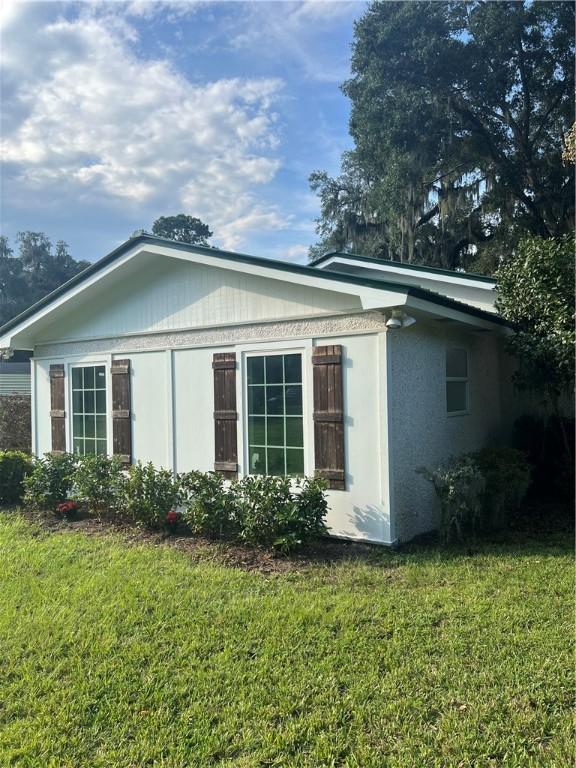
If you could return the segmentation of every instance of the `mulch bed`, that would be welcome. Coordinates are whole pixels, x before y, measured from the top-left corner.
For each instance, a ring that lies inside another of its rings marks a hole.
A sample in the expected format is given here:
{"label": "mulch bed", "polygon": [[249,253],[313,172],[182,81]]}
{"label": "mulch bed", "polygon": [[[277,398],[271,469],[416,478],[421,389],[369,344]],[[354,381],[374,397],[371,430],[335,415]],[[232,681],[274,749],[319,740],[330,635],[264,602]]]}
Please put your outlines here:
{"label": "mulch bed", "polygon": [[119,534],[127,545],[153,544],[170,546],[189,555],[193,561],[207,562],[265,574],[277,574],[302,571],[314,565],[329,565],[343,560],[360,559],[369,562],[376,562],[382,553],[382,548],[376,545],[345,541],[332,538],[324,538],[305,546],[288,557],[270,550],[244,545],[228,540],[215,540],[187,534],[159,532],[94,518],[66,519],[49,512],[34,512],[22,509],[19,513],[47,533],[81,533],[87,535],[100,536],[112,533]]}

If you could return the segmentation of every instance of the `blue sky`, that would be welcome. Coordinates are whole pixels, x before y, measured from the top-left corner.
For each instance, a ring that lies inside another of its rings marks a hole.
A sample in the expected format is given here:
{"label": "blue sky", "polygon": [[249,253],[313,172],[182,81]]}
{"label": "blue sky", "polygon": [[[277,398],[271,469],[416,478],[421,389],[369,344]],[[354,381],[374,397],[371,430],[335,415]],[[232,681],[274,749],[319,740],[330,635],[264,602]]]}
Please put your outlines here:
{"label": "blue sky", "polygon": [[353,23],[365,10],[364,2],[132,2],[83,3],[3,3],[1,12],[2,122],[1,229],[12,240],[18,230],[31,229],[68,242],[74,258],[96,260],[128,237],[136,228],[149,228],[156,216],[184,212],[201,217],[214,230],[213,245],[270,257],[306,262],[307,247],[316,240],[314,223],[319,203],[308,187],[308,174],[318,168],[337,174],[341,152],[350,146],[348,131],[349,106],[338,86],[348,76]]}

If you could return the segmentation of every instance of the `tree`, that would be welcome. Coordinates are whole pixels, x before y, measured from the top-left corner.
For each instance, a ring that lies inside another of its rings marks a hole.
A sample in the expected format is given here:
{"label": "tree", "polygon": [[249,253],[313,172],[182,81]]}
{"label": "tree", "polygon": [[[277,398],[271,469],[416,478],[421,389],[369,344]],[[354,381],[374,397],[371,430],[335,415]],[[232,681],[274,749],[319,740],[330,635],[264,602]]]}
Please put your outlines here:
{"label": "tree", "polygon": [[496,272],[498,300],[497,307],[502,316],[514,323],[516,329],[508,341],[508,347],[519,363],[514,379],[518,389],[538,393],[557,410],[559,398],[573,394],[576,336],[574,323],[576,310],[574,288],[575,273],[574,260],[574,242],[572,236],[559,240],[530,237],[521,241],[516,253],[502,264]]}
{"label": "tree", "polygon": [[355,147],[343,157],[342,175],[335,179],[316,171],[311,178],[312,187],[320,196],[322,207],[318,230],[326,246],[337,245],[389,258],[435,264],[451,268],[466,267],[475,261],[488,271],[493,270],[501,254],[514,248],[524,232],[541,237],[558,237],[572,230],[574,221],[574,168],[562,162],[563,136],[574,122],[574,5],[566,2],[485,2],[474,0],[470,2],[374,2],[355,26],[351,78],[342,86],[352,105],[350,128]]}
{"label": "tree", "polygon": [[162,216],[155,220],[153,224],[152,231],[154,235],[185,243],[203,245],[208,245],[208,240],[213,234],[207,225],[197,218],[183,214],[166,217]]}
{"label": "tree", "polygon": [[54,253],[51,241],[44,233],[27,231],[16,234],[19,249],[16,257],[6,237],[0,237],[0,326],[12,318],[71,278],[80,271],[89,265],[89,262],[75,260],[69,255],[67,243],[58,240]]}

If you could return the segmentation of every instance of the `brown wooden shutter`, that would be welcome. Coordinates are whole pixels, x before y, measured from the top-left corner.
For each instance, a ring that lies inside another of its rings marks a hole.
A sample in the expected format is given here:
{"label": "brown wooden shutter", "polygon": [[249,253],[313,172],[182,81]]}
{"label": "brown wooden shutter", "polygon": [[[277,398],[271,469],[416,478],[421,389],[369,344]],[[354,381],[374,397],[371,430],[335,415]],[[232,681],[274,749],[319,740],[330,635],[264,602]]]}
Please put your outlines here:
{"label": "brown wooden shutter", "polygon": [[228,479],[236,479],[238,470],[237,435],[236,376],[236,353],[215,353],[213,357],[214,395],[215,451],[215,458],[214,469],[222,474]]}
{"label": "brown wooden shutter", "polygon": [[113,454],[119,456],[124,464],[130,464],[132,460],[131,400],[130,365],[130,359],[123,360],[113,360],[111,369],[112,379],[112,413],[113,435]]}
{"label": "brown wooden shutter", "polygon": [[52,364],[49,371],[50,379],[51,401],[51,444],[53,452],[66,452],[65,387],[65,373],[63,364]]}
{"label": "brown wooden shutter", "polygon": [[312,358],[313,365],[314,421],[315,466],[316,474],[328,480],[329,488],[335,490],[345,490],[345,468],[342,377],[342,345],[314,347]]}

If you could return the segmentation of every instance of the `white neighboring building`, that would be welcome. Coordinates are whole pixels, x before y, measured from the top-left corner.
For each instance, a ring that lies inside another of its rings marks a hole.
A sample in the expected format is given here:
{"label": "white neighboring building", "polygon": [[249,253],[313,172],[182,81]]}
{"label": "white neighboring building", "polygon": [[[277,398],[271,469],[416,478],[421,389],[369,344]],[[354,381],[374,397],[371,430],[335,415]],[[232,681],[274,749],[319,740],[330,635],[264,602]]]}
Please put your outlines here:
{"label": "white neighboring building", "polygon": [[180,472],[193,469],[222,471],[228,478],[253,473],[322,474],[330,482],[328,523],[334,535],[392,545],[435,527],[437,510],[432,488],[414,471],[498,439],[508,430],[513,408],[509,369],[502,342],[509,327],[494,311],[494,283],[488,278],[332,253],[308,267],[139,235],[134,237],[0,329],[0,348],[32,350],[32,450],[39,455],[52,450],[117,452],[127,461],[143,460]]}

